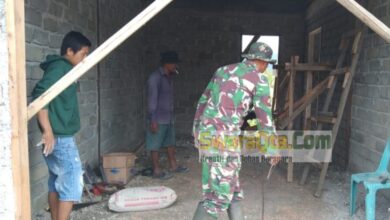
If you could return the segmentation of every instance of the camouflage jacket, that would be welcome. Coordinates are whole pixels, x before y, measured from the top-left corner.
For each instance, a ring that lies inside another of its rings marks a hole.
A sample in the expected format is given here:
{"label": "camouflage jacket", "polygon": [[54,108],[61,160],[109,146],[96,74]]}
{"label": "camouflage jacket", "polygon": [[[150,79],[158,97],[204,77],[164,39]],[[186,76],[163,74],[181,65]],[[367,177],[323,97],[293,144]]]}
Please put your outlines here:
{"label": "camouflage jacket", "polygon": [[240,132],[240,128],[243,123],[243,119],[250,109],[252,105],[256,114],[258,122],[257,121],[258,130],[269,131],[274,131],[272,120],[270,92],[270,87],[266,76],[256,70],[254,64],[250,61],[243,61],[243,62],[220,67],[216,72],[200,98],[198,103],[193,126],[193,134],[196,140],[199,133],[204,131],[211,132]]}

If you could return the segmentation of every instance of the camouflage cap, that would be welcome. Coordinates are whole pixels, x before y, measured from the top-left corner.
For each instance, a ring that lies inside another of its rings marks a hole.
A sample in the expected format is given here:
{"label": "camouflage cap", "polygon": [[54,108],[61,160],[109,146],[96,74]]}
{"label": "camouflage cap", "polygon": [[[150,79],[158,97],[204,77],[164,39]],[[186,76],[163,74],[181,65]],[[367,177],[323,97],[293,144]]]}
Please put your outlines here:
{"label": "camouflage cap", "polygon": [[260,42],[256,42],[251,45],[247,54],[243,54],[242,57],[249,59],[256,59],[265,61],[271,63],[275,63],[276,61],[275,59],[271,59],[272,57],[273,52],[270,46],[265,43]]}

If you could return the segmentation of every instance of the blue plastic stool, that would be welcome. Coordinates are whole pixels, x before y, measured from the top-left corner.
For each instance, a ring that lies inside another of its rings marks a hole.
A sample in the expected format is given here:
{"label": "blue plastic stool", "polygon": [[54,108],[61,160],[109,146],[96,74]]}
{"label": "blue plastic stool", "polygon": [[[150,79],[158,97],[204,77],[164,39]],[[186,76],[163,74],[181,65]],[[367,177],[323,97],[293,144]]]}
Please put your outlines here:
{"label": "blue plastic stool", "polygon": [[376,192],[381,189],[390,189],[390,174],[387,169],[388,167],[390,156],[390,139],[389,139],[384,150],[379,166],[375,172],[369,173],[363,173],[353,174],[351,177],[350,205],[350,217],[354,214],[356,210],[356,203],[357,185],[362,182],[363,182],[366,192],[365,204],[366,210],[366,220],[375,220],[375,210]]}

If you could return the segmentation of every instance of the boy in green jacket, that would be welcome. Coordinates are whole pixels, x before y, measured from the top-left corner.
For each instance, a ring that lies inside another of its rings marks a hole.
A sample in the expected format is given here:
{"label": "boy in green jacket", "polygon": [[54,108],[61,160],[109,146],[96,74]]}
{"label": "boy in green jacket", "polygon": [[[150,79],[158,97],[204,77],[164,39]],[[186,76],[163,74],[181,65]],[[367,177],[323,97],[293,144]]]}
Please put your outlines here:
{"label": "boy in green jacket", "polygon": [[[52,220],[64,220],[69,219],[74,201],[80,201],[83,188],[83,173],[80,159],[74,136],[80,129],[80,121],[77,97],[77,84],[73,83],[55,98],[37,114],[40,129],[42,133],[43,153],[49,172],[49,178],[48,183],[49,193],[48,197]],[[61,48],[61,56],[55,55],[48,55],[47,60],[39,65],[44,71],[43,78],[37,83],[32,93],[33,98],[36,99],[86,57],[92,44],[85,36],[78,32],[71,31],[64,37]]]}

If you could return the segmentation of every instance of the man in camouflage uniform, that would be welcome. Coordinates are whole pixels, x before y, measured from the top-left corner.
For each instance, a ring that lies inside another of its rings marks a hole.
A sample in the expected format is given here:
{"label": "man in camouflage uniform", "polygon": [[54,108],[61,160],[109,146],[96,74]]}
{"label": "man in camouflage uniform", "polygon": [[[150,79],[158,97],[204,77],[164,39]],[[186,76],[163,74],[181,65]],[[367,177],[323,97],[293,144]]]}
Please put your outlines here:
{"label": "man in camouflage uniform", "polygon": [[[272,56],[272,50],[267,44],[258,42],[251,45],[249,53],[241,55],[247,59],[242,62],[221,67],[216,72],[199,100],[194,120],[193,133],[195,140],[195,145],[199,150],[202,160],[202,183],[203,199],[199,204],[194,216],[194,220],[203,219],[212,219],[217,218],[219,212],[227,210],[230,219],[243,219],[243,215],[239,203],[243,196],[239,180],[239,173],[241,166],[241,150],[239,136],[241,132],[240,128],[243,123],[243,119],[250,109],[252,105],[256,114],[258,130],[273,132],[274,128],[272,121],[271,105],[269,84],[267,78],[263,73],[266,69],[269,63],[273,63]],[[274,160],[270,162],[275,164],[278,163]]]}

